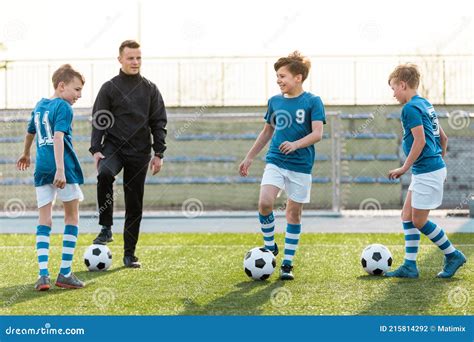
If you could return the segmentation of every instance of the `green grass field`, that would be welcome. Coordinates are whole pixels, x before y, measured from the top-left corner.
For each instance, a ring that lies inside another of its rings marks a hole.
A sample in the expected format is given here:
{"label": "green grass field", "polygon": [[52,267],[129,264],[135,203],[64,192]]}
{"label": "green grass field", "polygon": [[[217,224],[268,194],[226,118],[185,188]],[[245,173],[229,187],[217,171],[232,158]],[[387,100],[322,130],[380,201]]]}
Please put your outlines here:
{"label": "green grass field", "polygon": [[[403,261],[403,238],[401,234],[303,234],[295,260],[295,282],[281,282],[275,273],[268,281],[251,281],[244,273],[242,267],[243,256],[248,249],[261,244],[261,234],[202,234],[142,234],[137,252],[143,264],[141,270],[122,268],[122,235],[116,235],[116,241],[110,245],[113,255],[113,266],[106,272],[87,272],[82,260],[82,254],[93,238],[91,234],[80,235],[73,268],[78,277],[87,282],[87,288],[79,290],[64,290],[53,287],[49,292],[37,292],[33,290],[37,269],[33,235],[0,235],[0,247],[2,258],[0,269],[1,315],[263,315],[472,315],[474,311],[472,296],[474,288],[474,265],[469,261],[453,279],[445,280],[434,278],[442,264],[442,253],[423,236],[419,256],[420,278],[415,280],[391,279],[366,275],[359,264],[361,250],[370,243],[382,243],[389,247],[394,257],[394,267]],[[474,234],[451,234],[450,238],[471,260],[474,256]],[[54,279],[59,269],[61,247],[61,235],[52,235],[49,269]],[[283,235],[277,235],[277,241],[282,245]]]}

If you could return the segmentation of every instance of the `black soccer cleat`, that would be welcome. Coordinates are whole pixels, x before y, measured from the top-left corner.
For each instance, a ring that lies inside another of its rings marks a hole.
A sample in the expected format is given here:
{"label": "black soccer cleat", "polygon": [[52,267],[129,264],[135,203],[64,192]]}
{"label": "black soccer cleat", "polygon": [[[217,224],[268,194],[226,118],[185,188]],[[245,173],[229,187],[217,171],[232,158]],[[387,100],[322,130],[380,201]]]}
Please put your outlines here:
{"label": "black soccer cleat", "polygon": [[133,256],[125,255],[123,259],[124,266],[130,268],[139,268],[141,267],[141,263],[137,261],[140,260],[135,256]]}
{"label": "black soccer cleat", "polygon": [[105,245],[110,242],[114,242],[113,237],[111,227],[103,226],[103,227],[97,237],[94,239],[93,244]]}
{"label": "black soccer cleat", "polygon": [[275,257],[279,254],[279,251],[277,243],[274,243],[274,249],[272,250],[267,247],[264,246],[265,249],[271,252],[272,252]]}
{"label": "black soccer cleat", "polygon": [[293,266],[289,265],[282,265],[280,271],[280,279],[283,280],[294,280],[294,276],[292,272]]}

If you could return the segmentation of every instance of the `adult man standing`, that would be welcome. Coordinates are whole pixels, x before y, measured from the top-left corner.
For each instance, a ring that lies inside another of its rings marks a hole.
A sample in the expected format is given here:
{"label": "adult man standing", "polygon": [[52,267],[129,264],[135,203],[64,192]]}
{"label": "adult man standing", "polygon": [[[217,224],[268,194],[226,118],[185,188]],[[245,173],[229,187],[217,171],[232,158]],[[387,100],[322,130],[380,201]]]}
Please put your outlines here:
{"label": "adult man standing", "polygon": [[[122,64],[118,75],[103,84],[96,98],[93,109],[93,122],[90,151],[93,155],[98,174],[97,193],[99,212],[99,224],[102,228],[93,244],[106,244],[113,241],[112,233],[113,217],[113,185],[116,175],[123,169],[123,182],[125,201],[124,254],[123,262],[126,267],[138,268],[141,266],[135,253],[142,216],[144,188],[145,179],[149,163],[153,175],[159,172],[163,164],[163,154],[166,148],[165,144],[167,117],[163,99],[156,85],[139,74],[142,60],[140,46],[136,41],[126,40],[120,45],[118,61]],[[154,155],[151,159],[151,146],[154,151]]]}

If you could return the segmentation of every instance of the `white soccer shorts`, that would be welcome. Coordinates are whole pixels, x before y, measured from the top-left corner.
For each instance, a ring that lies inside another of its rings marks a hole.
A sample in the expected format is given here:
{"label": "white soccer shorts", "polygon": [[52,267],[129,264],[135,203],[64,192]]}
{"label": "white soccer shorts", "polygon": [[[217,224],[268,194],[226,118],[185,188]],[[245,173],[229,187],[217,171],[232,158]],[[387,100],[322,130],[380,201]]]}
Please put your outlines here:
{"label": "white soccer shorts", "polygon": [[66,184],[62,190],[58,188],[52,184],[48,184],[41,186],[35,188],[36,190],[38,209],[52,202],[54,203],[57,197],[64,202],[72,201],[73,200],[78,199],[83,202],[84,196],[80,187],[76,182],[75,184]]}
{"label": "white soccer shorts", "polygon": [[297,203],[309,203],[310,199],[312,180],[311,174],[302,173],[288,170],[279,167],[273,164],[267,164],[262,177],[261,185],[273,185],[284,190],[287,194],[288,198]]}
{"label": "white soccer shorts", "polygon": [[446,167],[432,172],[414,175],[413,174],[408,190],[412,192],[412,208],[428,210],[435,209],[442,204],[443,196],[443,188],[447,173]]}

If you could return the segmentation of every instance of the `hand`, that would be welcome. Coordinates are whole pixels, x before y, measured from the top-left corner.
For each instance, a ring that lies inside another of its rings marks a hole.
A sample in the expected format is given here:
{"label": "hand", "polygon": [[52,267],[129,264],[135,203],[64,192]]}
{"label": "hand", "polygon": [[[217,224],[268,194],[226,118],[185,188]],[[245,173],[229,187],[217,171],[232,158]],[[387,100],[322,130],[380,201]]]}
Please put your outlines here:
{"label": "hand", "polygon": [[388,178],[391,179],[391,180],[400,178],[403,174],[405,174],[407,170],[403,167],[399,168],[392,170],[389,171]]}
{"label": "hand", "polygon": [[294,142],[284,141],[286,142],[281,143],[279,147],[279,149],[282,153],[286,155],[293,152],[298,149],[297,144]]}
{"label": "hand", "polygon": [[94,160],[94,164],[97,171],[98,171],[98,164],[101,159],[105,159],[105,156],[100,152],[95,152],[93,156]]}
{"label": "hand", "polygon": [[17,169],[21,171],[23,171],[27,170],[30,165],[31,161],[30,156],[24,155],[22,155],[18,160],[16,164]]}
{"label": "hand", "polygon": [[239,174],[244,177],[248,176],[249,172],[249,169],[253,161],[253,160],[246,158],[240,163],[239,168]]}
{"label": "hand", "polygon": [[157,156],[154,156],[151,161],[150,164],[150,170],[152,171],[152,175],[154,175],[158,173],[161,169],[163,164],[163,160]]}
{"label": "hand", "polygon": [[57,170],[54,178],[53,185],[54,185],[58,188],[62,189],[64,188],[66,184],[66,180],[64,170],[58,169]]}

